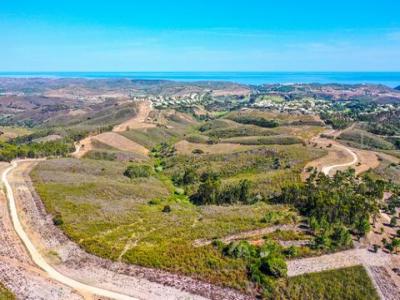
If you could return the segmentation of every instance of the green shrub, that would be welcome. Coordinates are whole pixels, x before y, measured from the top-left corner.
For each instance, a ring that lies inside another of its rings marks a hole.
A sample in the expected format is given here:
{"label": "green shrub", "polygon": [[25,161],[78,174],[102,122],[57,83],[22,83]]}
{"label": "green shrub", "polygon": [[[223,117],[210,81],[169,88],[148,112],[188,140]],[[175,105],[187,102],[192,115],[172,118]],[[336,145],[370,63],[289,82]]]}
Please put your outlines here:
{"label": "green shrub", "polygon": [[274,128],[279,126],[279,123],[275,120],[269,120],[262,117],[246,115],[236,115],[228,118],[238,123],[245,124],[249,124],[267,128]]}
{"label": "green shrub", "polygon": [[150,177],[152,173],[152,167],[148,165],[131,165],[127,167],[127,168],[124,172],[124,176],[128,177],[132,179],[135,178]]}
{"label": "green shrub", "polygon": [[285,260],[281,257],[277,257],[271,256],[273,257],[267,256],[269,257],[265,257],[261,258],[261,262],[260,269],[264,274],[270,275],[276,278],[285,277],[286,277],[287,273],[287,266]]}
{"label": "green shrub", "polygon": [[62,218],[61,214],[57,214],[53,217],[52,221],[53,219],[53,224],[57,226],[60,226],[64,224],[64,222]]}
{"label": "green shrub", "polygon": [[172,211],[171,207],[169,206],[171,205],[165,205],[162,210],[163,213],[168,213]]}

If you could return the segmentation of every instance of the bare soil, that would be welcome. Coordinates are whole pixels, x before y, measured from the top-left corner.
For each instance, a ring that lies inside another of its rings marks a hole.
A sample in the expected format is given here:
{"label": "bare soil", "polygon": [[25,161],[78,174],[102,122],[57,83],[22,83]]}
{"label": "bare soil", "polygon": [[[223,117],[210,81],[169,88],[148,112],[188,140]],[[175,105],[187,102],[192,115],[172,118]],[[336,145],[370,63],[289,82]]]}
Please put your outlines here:
{"label": "bare soil", "polygon": [[130,119],[114,127],[113,130],[115,132],[123,132],[132,129],[151,128],[156,126],[156,124],[150,123],[148,119],[150,113],[152,109],[150,101],[142,101],[144,102],[139,102],[138,107],[138,111],[137,115]]}

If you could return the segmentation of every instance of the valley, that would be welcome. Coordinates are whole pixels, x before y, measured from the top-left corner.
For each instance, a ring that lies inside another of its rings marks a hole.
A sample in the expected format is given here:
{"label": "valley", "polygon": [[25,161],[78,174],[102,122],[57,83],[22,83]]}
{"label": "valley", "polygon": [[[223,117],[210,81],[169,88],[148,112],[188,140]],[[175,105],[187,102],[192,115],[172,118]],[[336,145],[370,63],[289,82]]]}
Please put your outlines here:
{"label": "valley", "polygon": [[[309,299],[328,298],[331,287],[349,299],[398,299],[400,279],[393,270],[400,262],[397,256],[397,213],[400,208],[398,128],[396,121],[376,132],[376,125],[384,120],[395,120],[399,112],[400,94],[396,90],[374,86],[249,86],[225,83],[206,84],[138,82],[122,80],[15,80],[3,80],[1,87],[6,93],[1,122],[4,135],[0,145],[2,164],[4,190],[1,223],[0,267],[14,276],[0,276],[0,282],[22,299],[46,281],[43,293],[55,299],[190,299],[303,299],[297,290],[305,288]],[[358,114],[347,111],[350,106],[359,108]],[[22,91],[21,84],[35,87],[28,91]],[[331,211],[329,200],[338,210]],[[329,287],[323,282],[331,280],[333,286]],[[308,109],[297,108],[297,102]],[[383,215],[390,220],[379,221]]]}

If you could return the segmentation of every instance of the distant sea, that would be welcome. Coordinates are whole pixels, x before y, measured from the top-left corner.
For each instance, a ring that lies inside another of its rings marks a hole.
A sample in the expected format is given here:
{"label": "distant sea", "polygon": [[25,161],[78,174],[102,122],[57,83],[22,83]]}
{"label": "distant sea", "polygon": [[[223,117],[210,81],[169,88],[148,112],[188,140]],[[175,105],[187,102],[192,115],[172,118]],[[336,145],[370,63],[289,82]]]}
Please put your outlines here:
{"label": "distant sea", "polygon": [[23,78],[30,77],[72,78],[122,78],[152,80],[167,80],[193,82],[196,81],[227,81],[245,84],[252,84],[256,85],[261,84],[280,83],[284,84],[295,83],[330,83],[353,84],[381,84],[393,87],[400,86],[400,72],[0,72],[0,77],[19,77]]}

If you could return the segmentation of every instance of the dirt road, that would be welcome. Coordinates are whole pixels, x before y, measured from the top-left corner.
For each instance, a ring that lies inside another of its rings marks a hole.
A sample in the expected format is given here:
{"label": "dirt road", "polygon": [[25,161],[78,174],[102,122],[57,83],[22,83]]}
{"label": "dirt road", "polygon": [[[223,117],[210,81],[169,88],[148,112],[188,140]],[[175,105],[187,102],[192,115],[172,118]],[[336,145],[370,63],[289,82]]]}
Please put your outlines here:
{"label": "dirt road", "polygon": [[81,283],[60,273],[49,264],[47,262],[39,252],[30,239],[23,228],[18,215],[13,191],[8,181],[8,175],[13,169],[17,167],[18,163],[17,161],[13,161],[10,167],[5,170],[2,175],[2,180],[5,186],[7,195],[11,219],[16,232],[28,251],[34,263],[40,268],[46,272],[49,277],[65,285],[82,292],[85,294],[88,293],[95,295],[107,297],[114,299],[129,300],[133,300],[137,298],[111,291]]}
{"label": "dirt road", "polygon": [[149,101],[138,102],[138,113],[132,118],[118,125],[113,128],[113,132],[123,132],[132,129],[147,128],[151,128],[156,126],[156,125],[152,123],[146,122],[149,115],[152,109],[152,103]]}
{"label": "dirt road", "polygon": [[220,300],[224,299],[241,300],[252,299],[232,289],[217,286],[188,277],[159,270],[141,267],[118,262],[114,262],[86,253],[76,244],[67,238],[60,229],[53,224],[52,217],[48,215],[40,199],[34,190],[29,175],[31,169],[38,162],[26,160],[14,163],[3,176],[12,194],[14,205],[13,220],[18,220],[24,232],[19,231],[29,246],[31,251],[45,274],[49,273],[51,277],[62,281],[62,286],[71,286],[83,294],[91,296],[95,293],[102,296],[108,294],[106,298],[119,299],[152,299],[156,300],[173,299],[192,299],[196,300],[213,299]]}
{"label": "dirt road", "polygon": [[322,167],[321,171],[326,175],[328,175],[332,172],[331,171],[337,168],[350,167],[356,164],[359,160],[357,155],[350,149],[344,146],[336,144],[334,147],[342,149],[348,153],[351,157],[352,158],[351,161],[344,163],[329,165]]}
{"label": "dirt road", "polygon": [[[324,138],[320,135],[311,139],[311,144],[313,147],[327,150],[329,154],[310,162],[306,165],[305,170],[311,167],[315,168],[319,171],[324,173],[327,175],[333,175],[334,172],[338,170],[344,170],[350,167],[354,168],[357,175],[371,169],[377,168],[379,164],[378,154],[372,151],[357,149],[346,146],[333,139]],[[302,177],[304,180],[309,174],[303,172]],[[330,131],[324,134],[334,136]],[[335,132],[336,135],[340,133]]]}

